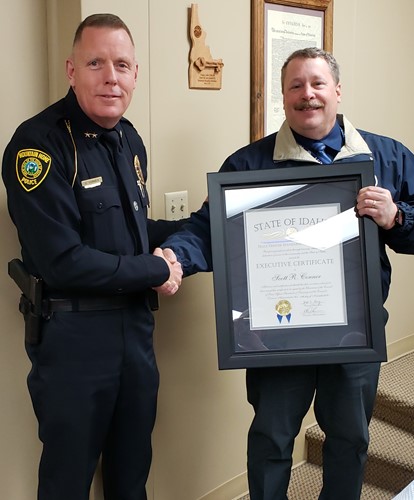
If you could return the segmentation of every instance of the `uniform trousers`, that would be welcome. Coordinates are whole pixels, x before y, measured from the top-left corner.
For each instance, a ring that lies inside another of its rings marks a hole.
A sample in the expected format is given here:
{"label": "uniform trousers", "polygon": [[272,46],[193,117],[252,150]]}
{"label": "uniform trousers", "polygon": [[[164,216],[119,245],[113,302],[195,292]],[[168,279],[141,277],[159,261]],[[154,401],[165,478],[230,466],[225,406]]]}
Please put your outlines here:
{"label": "uniform trousers", "polygon": [[358,500],[360,496],[369,440],[368,427],[373,411],[380,367],[379,363],[348,364],[251,369],[247,369],[247,389],[248,399],[256,412],[248,436],[248,477],[251,500],[286,500],[290,476],[294,440],[300,429],[302,421],[310,406],[314,397],[314,408],[316,419],[326,436],[323,447],[323,485],[319,500]]}
{"label": "uniform trousers", "polygon": [[39,436],[43,446],[39,470],[38,500],[88,500],[91,484],[98,461],[102,455],[102,473],[105,500],[146,500],[145,486],[151,462],[151,433],[154,425],[159,377],[152,345],[153,317],[147,306],[141,304],[127,309],[95,312],[57,312],[44,325],[40,345],[25,345],[33,366],[28,377],[28,386],[39,425]]}

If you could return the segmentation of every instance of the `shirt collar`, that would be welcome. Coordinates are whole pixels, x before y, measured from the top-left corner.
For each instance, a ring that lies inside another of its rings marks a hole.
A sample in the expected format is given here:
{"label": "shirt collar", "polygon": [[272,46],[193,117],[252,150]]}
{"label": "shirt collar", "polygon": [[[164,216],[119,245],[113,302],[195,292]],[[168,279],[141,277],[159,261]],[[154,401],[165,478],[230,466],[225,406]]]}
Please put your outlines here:
{"label": "shirt collar", "polygon": [[[70,121],[72,129],[77,136],[85,139],[85,143],[90,147],[94,146],[104,132],[109,130],[100,126],[88,117],[83,111],[78,102],[75,94],[72,88],[70,88],[65,98],[66,115]],[[114,128],[120,135],[122,141],[123,136],[121,124],[119,122]]]}
{"label": "shirt collar", "polygon": [[301,145],[307,150],[311,149],[313,143],[318,142],[323,142],[326,146],[335,151],[338,152],[340,151],[344,143],[344,133],[337,120],[334,126],[330,132],[324,137],[320,141],[316,141],[312,139],[303,136],[292,130],[292,132],[297,142]]}

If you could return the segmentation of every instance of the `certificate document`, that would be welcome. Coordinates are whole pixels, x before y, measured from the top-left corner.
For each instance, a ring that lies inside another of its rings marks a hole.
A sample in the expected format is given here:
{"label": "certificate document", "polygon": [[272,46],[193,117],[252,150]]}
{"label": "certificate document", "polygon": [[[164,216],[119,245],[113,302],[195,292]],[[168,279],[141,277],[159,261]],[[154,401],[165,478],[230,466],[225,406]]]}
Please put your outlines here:
{"label": "certificate document", "polygon": [[265,45],[265,126],[264,136],[280,129],[284,119],[283,103],[280,76],[281,69],[284,62],[290,54],[296,50],[308,47],[322,47],[323,41],[323,25],[324,19],[322,11],[312,10],[265,3],[266,34]]}
{"label": "certificate document", "polygon": [[311,228],[315,239],[322,238],[323,232],[333,227],[325,222],[339,214],[340,208],[339,204],[322,204],[283,208],[268,208],[248,210],[244,211],[244,222],[246,249],[246,259],[250,325],[250,330],[265,329],[307,327],[335,325],[347,325],[347,314],[342,243],[322,248],[315,242],[308,242],[308,238],[296,238],[301,232]]}

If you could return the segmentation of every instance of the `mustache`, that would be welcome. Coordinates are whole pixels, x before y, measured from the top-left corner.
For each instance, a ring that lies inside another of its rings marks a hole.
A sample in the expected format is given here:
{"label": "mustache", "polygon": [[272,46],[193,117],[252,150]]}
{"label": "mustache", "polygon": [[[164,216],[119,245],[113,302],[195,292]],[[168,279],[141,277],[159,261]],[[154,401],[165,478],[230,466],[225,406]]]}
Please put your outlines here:
{"label": "mustache", "polygon": [[295,106],[295,110],[299,110],[316,109],[323,108],[324,106],[324,104],[318,100],[313,100],[311,101],[306,101],[299,104]]}

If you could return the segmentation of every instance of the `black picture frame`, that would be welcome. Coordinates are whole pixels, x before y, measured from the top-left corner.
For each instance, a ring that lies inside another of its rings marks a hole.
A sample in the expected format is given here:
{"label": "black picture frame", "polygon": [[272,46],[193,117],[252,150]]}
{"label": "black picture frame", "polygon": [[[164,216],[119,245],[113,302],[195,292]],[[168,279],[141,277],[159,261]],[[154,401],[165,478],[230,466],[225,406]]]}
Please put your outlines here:
{"label": "black picture frame", "polygon": [[[357,193],[361,187],[375,184],[372,161],[325,166],[316,165],[266,170],[208,173],[208,180],[218,356],[219,369],[224,369],[387,361],[384,316],[381,286],[381,275],[377,224],[368,217],[357,217],[354,209]],[[311,234],[311,245],[290,241],[286,225],[292,226],[292,221],[301,223],[293,230],[295,238]],[[284,273],[279,269],[261,272],[266,266],[302,266],[299,272]],[[280,299],[286,299],[290,309],[302,311],[298,314],[280,309]],[[336,213],[333,217],[311,218],[313,213],[329,214],[332,209]],[[270,222],[283,227],[283,231],[268,232]],[[253,224],[262,216],[271,218],[266,223]],[[263,229],[263,235],[257,244],[254,233]],[[315,279],[316,286],[305,283],[307,278]],[[266,237],[274,239],[264,245],[261,239]],[[332,238],[335,243],[323,243],[325,238]],[[295,284],[282,282],[293,277]],[[333,273],[326,263],[334,263]],[[275,319],[270,310],[275,303]],[[286,217],[287,214],[296,214],[295,218]]]}

